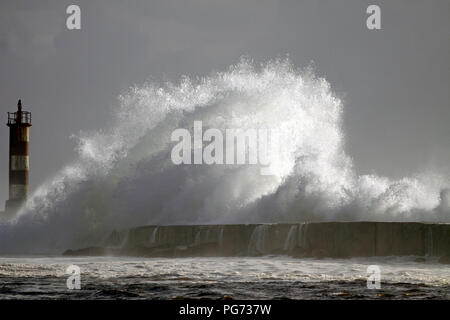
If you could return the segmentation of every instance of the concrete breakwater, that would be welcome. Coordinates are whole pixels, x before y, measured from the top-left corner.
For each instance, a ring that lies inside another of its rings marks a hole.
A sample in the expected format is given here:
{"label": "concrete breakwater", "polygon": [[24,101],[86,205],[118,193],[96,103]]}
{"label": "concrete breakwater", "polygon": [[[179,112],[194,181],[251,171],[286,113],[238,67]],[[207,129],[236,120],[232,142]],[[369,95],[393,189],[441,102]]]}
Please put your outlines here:
{"label": "concrete breakwater", "polygon": [[285,254],[297,257],[336,258],[382,256],[404,256],[408,255],[440,257],[441,262],[448,262],[450,254],[450,224],[405,223],[399,222],[317,222],[313,223],[267,224],[211,225],[159,226],[145,226],[123,231],[113,231],[101,246],[66,251],[64,255],[123,255],[157,257],[218,256],[253,256],[275,254]]}

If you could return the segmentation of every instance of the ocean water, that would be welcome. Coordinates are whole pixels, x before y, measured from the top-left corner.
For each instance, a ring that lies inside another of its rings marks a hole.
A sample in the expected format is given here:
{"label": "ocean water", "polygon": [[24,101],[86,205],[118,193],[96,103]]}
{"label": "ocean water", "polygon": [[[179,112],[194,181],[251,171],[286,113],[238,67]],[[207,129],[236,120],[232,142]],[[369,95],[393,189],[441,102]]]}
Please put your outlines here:
{"label": "ocean water", "polygon": [[[182,298],[205,299],[403,299],[450,299],[450,267],[438,263],[433,259],[419,260],[415,257],[354,258],[350,259],[294,259],[286,256],[203,258],[140,258],[118,257],[52,257],[35,256],[31,257],[0,257],[0,299],[178,299]],[[381,289],[367,289],[367,269],[368,265],[379,265],[381,273]],[[80,290],[69,290],[66,283],[69,276],[66,272],[67,267],[72,264],[80,266]]]}

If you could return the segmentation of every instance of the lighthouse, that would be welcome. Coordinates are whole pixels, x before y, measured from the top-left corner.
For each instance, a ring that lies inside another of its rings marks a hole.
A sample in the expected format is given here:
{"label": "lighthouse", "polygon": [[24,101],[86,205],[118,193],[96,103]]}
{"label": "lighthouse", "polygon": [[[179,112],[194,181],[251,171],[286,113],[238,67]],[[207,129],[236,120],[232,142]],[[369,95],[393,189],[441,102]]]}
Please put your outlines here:
{"label": "lighthouse", "polygon": [[6,201],[5,208],[6,213],[15,213],[25,201],[28,195],[29,173],[29,129],[31,125],[31,112],[23,111],[21,100],[18,100],[17,111],[15,112],[8,112],[8,120],[7,125],[10,131],[9,138],[9,199]]}

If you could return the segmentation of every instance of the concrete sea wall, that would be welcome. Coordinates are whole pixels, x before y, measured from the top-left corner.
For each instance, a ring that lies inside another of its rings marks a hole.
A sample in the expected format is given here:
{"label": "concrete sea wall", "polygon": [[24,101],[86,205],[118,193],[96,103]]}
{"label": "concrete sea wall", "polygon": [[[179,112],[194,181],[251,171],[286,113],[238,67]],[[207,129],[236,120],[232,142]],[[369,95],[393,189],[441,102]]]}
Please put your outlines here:
{"label": "concrete sea wall", "polygon": [[274,254],[285,254],[297,257],[335,258],[381,256],[404,256],[408,255],[423,256],[438,256],[444,263],[450,255],[450,224],[403,223],[397,222],[318,222],[318,223],[222,225],[153,226],[143,226],[124,231],[114,231],[102,246],[66,251],[66,255],[124,255],[156,257],[219,256],[254,256]]}

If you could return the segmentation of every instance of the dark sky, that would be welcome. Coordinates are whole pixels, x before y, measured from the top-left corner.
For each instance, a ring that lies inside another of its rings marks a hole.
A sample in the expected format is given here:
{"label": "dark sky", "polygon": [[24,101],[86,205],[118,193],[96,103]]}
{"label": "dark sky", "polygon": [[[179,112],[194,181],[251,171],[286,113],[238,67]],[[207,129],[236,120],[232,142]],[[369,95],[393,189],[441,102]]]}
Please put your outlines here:
{"label": "dark sky", "polygon": [[[313,61],[318,73],[326,78],[345,103],[344,125],[347,152],[352,156],[358,173],[375,173],[395,178],[434,168],[444,170],[450,166],[450,0],[397,0],[393,1],[327,0],[227,0],[55,1],[2,0],[0,6],[0,107],[1,123],[6,124],[6,111],[15,111],[18,97],[22,98],[25,108],[33,113],[33,126],[31,130],[31,185],[33,189],[76,156],[75,141],[69,137],[81,130],[94,130],[106,124],[121,92],[148,79],[176,80],[182,75],[207,75],[215,70],[220,71],[237,62],[242,55],[247,55],[258,61],[289,55],[294,65],[304,68]],[[8,128],[4,124],[0,134],[0,204],[8,198]],[[81,8],[82,29],[69,31],[66,27],[66,7],[77,3]],[[381,30],[367,30],[366,25],[366,8],[370,3],[381,6]]]}

